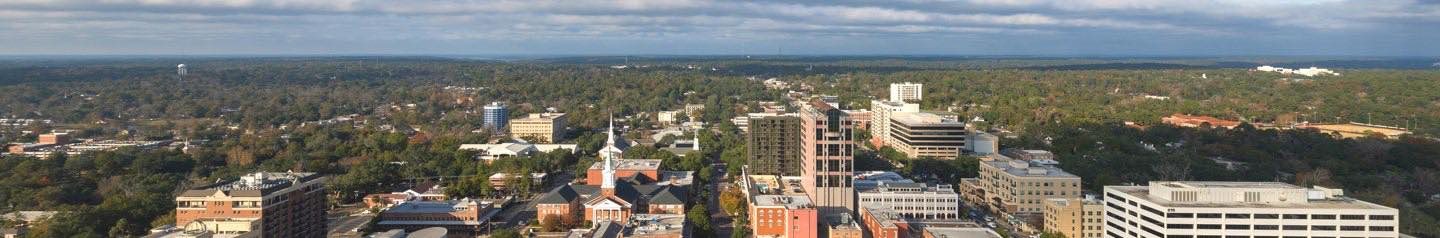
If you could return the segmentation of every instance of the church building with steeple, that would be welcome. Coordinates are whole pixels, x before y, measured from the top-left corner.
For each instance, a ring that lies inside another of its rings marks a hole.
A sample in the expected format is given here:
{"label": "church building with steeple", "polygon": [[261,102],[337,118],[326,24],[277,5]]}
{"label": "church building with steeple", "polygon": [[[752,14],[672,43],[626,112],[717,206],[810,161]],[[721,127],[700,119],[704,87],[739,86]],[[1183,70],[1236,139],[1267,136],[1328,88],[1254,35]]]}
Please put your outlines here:
{"label": "church building with steeple", "polygon": [[537,217],[542,220],[552,216],[565,221],[589,221],[596,224],[606,221],[623,225],[630,224],[632,215],[645,214],[683,214],[685,205],[689,202],[688,193],[688,183],[679,183],[675,181],[666,181],[666,173],[658,170],[660,160],[635,160],[623,159],[623,151],[630,146],[615,135],[612,118],[607,135],[606,146],[599,151],[602,161],[595,163],[587,174],[587,184],[574,184],[561,186],[548,192],[537,200]]}

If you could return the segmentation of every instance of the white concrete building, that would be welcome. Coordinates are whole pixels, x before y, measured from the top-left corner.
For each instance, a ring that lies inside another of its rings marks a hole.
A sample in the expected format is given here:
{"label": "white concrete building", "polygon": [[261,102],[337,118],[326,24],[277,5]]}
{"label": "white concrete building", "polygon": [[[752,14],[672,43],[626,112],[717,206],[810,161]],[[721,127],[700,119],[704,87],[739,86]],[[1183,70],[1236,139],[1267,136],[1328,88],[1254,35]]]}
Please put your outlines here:
{"label": "white concrete building", "polygon": [[918,101],[922,99],[922,84],[906,82],[905,83],[891,84],[890,87],[890,101],[895,102]]}
{"label": "white concrete building", "polygon": [[1105,186],[1105,237],[1110,238],[1331,238],[1348,237],[1391,238],[1398,237],[1399,216],[1396,209],[1345,197],[1342,190],[1319,187],[1307,188],[1276,182],[1152,182],[1147,186]]}
{"label": "white concrete building", "polygon": [[914,219],[937,220],[951,220],[960,219],[960,212],[959,208],[960,198],[951,185],[946,184],[931,186],[923,183],[907,182],[902,181],[898,182],[881,181],[872,186],[860,186],[858,180],[856,190],[859,200],[859,207],[877,206],[892,209],[902,216]]}
{"label": "white concrete building", "polygon": [[870,124],[868,128],[871,134],[871,143],[877,146],[886,146],[890,137],[890,122],[892,115],[899,113],[910,113],[919,112],[919,105],[914,103],[907,103],[890,101],[876,100],[872,100],[871,105],[871,115]]}

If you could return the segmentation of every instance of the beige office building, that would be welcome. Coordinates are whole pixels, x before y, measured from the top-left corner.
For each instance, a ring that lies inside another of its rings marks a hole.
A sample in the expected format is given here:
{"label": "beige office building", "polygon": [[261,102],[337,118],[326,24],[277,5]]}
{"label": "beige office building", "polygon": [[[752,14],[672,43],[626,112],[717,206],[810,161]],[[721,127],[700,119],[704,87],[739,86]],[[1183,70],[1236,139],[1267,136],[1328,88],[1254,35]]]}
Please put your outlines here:
{"label": "beige office building", "polygon": [[1234,182],[1156,181],[1144,186],[1105,186],[1105,233],[1107,238],[1339,238],[1347,237],[1390,238],[1399,237],[1399,210],[1343,196],[1343,190],[1320,187],[1306,188],[1279,182]]}
{"label": "beige office building", "polygon": [[515,138],[533,138],[542,141],[529,141],[532,143],[553,143],[564,139],[564,135],[566,128],[567,118],[565,113],[531,113],[525,118],[510,120],[510,133]]}
{"label": "beige office building", "polygon": [[1068,238],[1103,238],[1103,232],[1104,206],[1101,200],[1091,197],[1085,198],[1056,198],[1046,200],[1044,205],[1044,231],[1062,234]]}
{"label": "beige office building", "polygon": [[979,172],[979,186],[982,190],[985,202],[993,211],[1010,215],[1043,213],[1044,201],[1053,198],[1068,198],[1081,196],[1081,178],[1052,166],[1025,160],[1011,159],[1001,156],[991,156],[991,160],[981,162]]}

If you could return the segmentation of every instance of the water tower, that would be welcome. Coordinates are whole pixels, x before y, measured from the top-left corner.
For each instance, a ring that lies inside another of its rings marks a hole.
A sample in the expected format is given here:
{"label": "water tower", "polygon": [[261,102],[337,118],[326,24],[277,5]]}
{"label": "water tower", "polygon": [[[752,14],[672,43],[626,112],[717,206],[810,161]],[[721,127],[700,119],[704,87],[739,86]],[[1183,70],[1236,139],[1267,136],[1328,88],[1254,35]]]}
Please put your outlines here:
{"label": "water tower", "polygon": [[184,64],[179,64],[177,67],[177,74],[180,76],[185,76],[187,73],[187,66]]}

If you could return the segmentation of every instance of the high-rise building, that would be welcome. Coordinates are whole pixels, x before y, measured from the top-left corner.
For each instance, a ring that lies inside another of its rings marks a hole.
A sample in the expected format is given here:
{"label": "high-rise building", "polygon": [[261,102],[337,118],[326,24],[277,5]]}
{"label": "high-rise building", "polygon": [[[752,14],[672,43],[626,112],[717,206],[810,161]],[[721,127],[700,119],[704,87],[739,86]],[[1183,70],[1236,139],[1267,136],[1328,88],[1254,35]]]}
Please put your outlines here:
{"label": "high-rise building", "polygon": [[970,135],[966,124],[956,120],[929,113],[896,113],[889,116],[890,121],[888,126],[890,130],[888,135],[889,139],[886,144],[890,146],[912,158],[928,157],[952,159],[960,156],[967,147],[967,139]]}
{"label": "high-rise building", "polygon": [[1102,201],[1093,197],[1077,198],[1056,198],[1046,200],[1044,206],[1044,231],[1062,234],[1068,238],[1102,238],[1103,231],[1104,207]]}
{"label": "high-rise building", "polygon": [[499,102],[493,102],[490,104],[483,107],[483,124],[484,126],[502,134],[509,123],[509,112],[505,105],[504,105]]}
{"label": "high-rise building", "polygon": [[1399,210],[1343,196],[1343,190],[1320,187],[1306,188],[1279,182],[1230,182],[1156,181],[1144,186],[1105,186],[1105,232],[1107,237],[1118,238],[1216,238],[1245,237],[1249,238],[1350,237],[1391,238],[1402,236],[1398,232]]}
{"label": "high-rise building", "polygon": [[752,174],[761,175],[800,176],[801,145],[801,132],[802,126],[800,118],[791,116],[770,116],[766,117],[749,119],[750,132],[747,136],[747,147],[749,154],[747,163]]}
{"label": "high-rise building", "polygon": [[853,123],[843,111],[822,100],[815,100],[801,110],[800,115],[802,126],[802,161],[801,169],[802,185],[822,216],[831,218],[844,215],[853,216],[855,209],[853,175],[853,156],[854,146],[852,130]]}
{"label": "high-rise building", "polygon": [[176,197],[176,208],[175,219],[177,227],[206,229],[213,233],[228,234],[239,234],[251,232],[259,232],[261,237],[326,237],[326,213],[327,204],[324,177],[316,173],[280,172],[258,172],[243,176],[239,179],[187,190]]}
{"label": "high-rise building", "polygon": [[900,83],[890,84],[890,101],[897,102],[918,101],[922,99],[922,84],[906,82],[904,83]]}
{"label": "high-rise building", "polygon": [[892,115],[900,113],[910,113],[919,112],[919,104],[880,100],[872,100],[871,105],[871,118],[869,127],[871,143],[879,147],[887,146],[887,141],[890,140],[890,119]]}
{"label": "high-rise building", "polygon": [[530,141],[530,143],[554,143],[563,140],[566,128],[567,118],[565,113],[530,113],[527,118],[516,119],[509,122],[510,126],[510,133],[513,138],[532,138],[539,141]]}
{"label": "high-rise building", "polygon": [[984,193],[984,199],[991,209],[999,213],[1011,215],[1027,214],[1034,215],[1043,213],[1043,201],[1052,198],[1069,198],[1081,195],[1081,178],[1051,165],[1032,161],[1013,159],[997,155],[988,157],[989,161],[980,161],[978,186]]}

